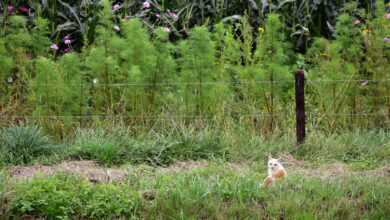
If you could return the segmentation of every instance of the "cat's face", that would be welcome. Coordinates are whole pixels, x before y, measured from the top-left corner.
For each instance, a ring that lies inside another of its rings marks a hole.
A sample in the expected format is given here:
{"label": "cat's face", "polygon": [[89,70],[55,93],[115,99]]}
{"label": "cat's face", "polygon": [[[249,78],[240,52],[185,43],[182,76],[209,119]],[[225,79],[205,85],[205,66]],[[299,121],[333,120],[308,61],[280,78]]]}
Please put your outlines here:
{"label": "cat's face", "polygon": [[269,157],[268,160],[268,165],[267,163],[268,169],[273,171],[277,170],[282,167],[282,166],[279,160],[271,157]]}

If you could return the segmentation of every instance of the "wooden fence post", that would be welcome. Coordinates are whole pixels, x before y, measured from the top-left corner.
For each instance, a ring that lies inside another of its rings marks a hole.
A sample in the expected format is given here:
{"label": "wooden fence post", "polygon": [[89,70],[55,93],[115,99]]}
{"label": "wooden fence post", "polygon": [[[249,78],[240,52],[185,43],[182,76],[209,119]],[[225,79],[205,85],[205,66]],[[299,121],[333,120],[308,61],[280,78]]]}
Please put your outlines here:
{"label": "wooden fence post", "polygon": [[305,101],[304,94],[305,80],[304,71],[305,70],[301,69],[295,73],[295,91],[296,111],[296,131],[297,145],[299,145],[303,143],[305,138]]}

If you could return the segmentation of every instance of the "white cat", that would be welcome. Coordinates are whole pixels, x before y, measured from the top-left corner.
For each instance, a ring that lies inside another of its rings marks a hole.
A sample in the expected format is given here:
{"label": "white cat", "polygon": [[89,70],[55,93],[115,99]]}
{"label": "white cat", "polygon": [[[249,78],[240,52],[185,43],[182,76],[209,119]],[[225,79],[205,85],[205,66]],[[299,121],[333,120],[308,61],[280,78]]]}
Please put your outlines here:
{"label": "white cat", "polygon": [[280,164],[280,159],[276,159],[271,157],[273,156],[268,156],[268,161],[267,165],[268,169],[268,175],[265,179],[263,183],[264,186],[268,187],[272,185],[275,181],[281,179],[286,176],[287,176],[287,173],[285,169],[281,163]]}

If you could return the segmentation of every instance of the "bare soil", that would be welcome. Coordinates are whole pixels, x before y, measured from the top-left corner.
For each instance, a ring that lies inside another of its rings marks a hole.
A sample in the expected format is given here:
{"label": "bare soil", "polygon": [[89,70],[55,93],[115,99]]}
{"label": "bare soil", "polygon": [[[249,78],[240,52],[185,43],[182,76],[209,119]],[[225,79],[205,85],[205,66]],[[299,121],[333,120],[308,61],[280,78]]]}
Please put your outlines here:
{"label": "bare soil", "polygon": [[[95,161],[65,161],[59,164],[50,166],[44,165],[18,166],[10,167],[8,170],[11,177],[17,180],[24,180],[29,179],[38,174],[49,176],[58,173],[75,174],[87,179],[92,182],[97,183],[102,183],[119,182],[124,180],[128,177],[129,169],[123,168],[108,168],[99,166]],[[344,177],[353,175],[356,176],[371,176],[390,177],[390,165],[385,166],[377,169],[364,171],[351,171],[347,165],[339,162],[324,165],[315,168],[307,162],[294,159],[290,154],[280,156],[289,174],[313,177],[324,179]],[[196,169],[209,167],[209,163],[206,161],[186,161],[184,162],[177,162],[167,167],[162,167],[156,168],[156,172],[161,173],[174,173],[190,171]],[[250,165],[243,163],[227,163],[226,168],[241,174],[247,173],[250,169]]]}
{"label": "bare soil", "polygon": [[49,166],[42,165],[22,166],[16,166],[9,169],[10,176],[16,179],[22,180],[25,179],[29,179],[38,174],[45,175],[52,175],[56,173],[65,173],[78,175],[87,179],[92,182],[97,182],[106,183],[114,181],[121,181],[127,176],[127,172],[125,170],[117,168],[108,168],[100,167],[93,161],[66,161],[57,165]]}
{"label": "bare soil", "polygon": [[294,159],[292,155],[285,154],[281,157],[284,162],[287,166],[287,170],[294,174],[312,177],[315,177],[323,179],[327,179],[337,177],[337,178],[351,176],[369,176],[386,177],[390,177],[390,165],[386,165],[382,167],[376,168],[378,169],[359,171],[353,171],[349,168],[347,164],[339,162],[335,162],[327,164],[325,164],[315,168],[307,162]]}

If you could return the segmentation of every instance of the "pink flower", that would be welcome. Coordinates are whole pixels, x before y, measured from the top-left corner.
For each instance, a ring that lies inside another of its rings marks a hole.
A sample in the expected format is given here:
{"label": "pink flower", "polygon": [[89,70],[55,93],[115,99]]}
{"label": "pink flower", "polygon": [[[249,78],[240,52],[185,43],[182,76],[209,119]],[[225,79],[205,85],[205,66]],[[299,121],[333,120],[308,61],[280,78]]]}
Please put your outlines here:
{"label": "pink flower", "polygon": [[70,48],[65,48],[64,51],[64,53],[66,53],[70,52]]}
{"label": "pink flower", "polygon": [[119,26],[118,25],[114,25],[114,27],[113,27],[115,31],[120,32],[121,30]]}
{"label": "pink flower", "polygon": [[143,8],[146,9],[147,9],[151,7],[150,3],[147,1],[146,0],[143,4]]}
{"label": "pink flower", "polygon": [[354,20],[353,24],[356,25],[360,24],[362,22],[358,19],[357,19],[355,20]]}
{"label": "pink flower", "polygon": [[72,40],[71,42],[71,39],[69,35],[66,35],[64,38],[64,43],[67,44],[71,44]]}
{"label": "pink flower", "polygon": [[15,7],[11,4],[7,6],[7,10],[8,14],[13,14],[13,13],[15,9]]}
{"label": "pink flower", "polygon": [[57,44],[53,43],[50,47],[51,49],[57,51],[59,48]]}
{"label": "pink flower", "polygon": [[161,15],[157,13],[155,16],[158,18],[162,17],[161,16]]}
{"label": "pink flower", "polygon": [[390,43],[390,37],[385,37],[384,40],[385,43]]}
{"label": "pink flower", "polygon": [[164,31],[168,33],[172,32],[170,31],[172,30],[168,27],[164,27],[163,30]]}
{"label": "pink flower", "polygon": [[28,13],[29,12],[29,8],[25,6],[21,6],[20,8],[19,6],[19,10],[18,8],[19,12],[24,13]]}
{"label": "pink flower", "polygon": [[178,15],[177,14],[173,12],[170,12],[167,14],[175,20],[178,20]]}
{"label": "pink flower", "polygon": [[386,13],[388,14],[385,14],[385,18],[388,19],[390,19],[390,13]]}
{"label": "pink flower", "polygon": [[113,12],[115,12],[119,10],[120,8],[121,10],[121,5],[119,4],[115,4],[112,9]]}

